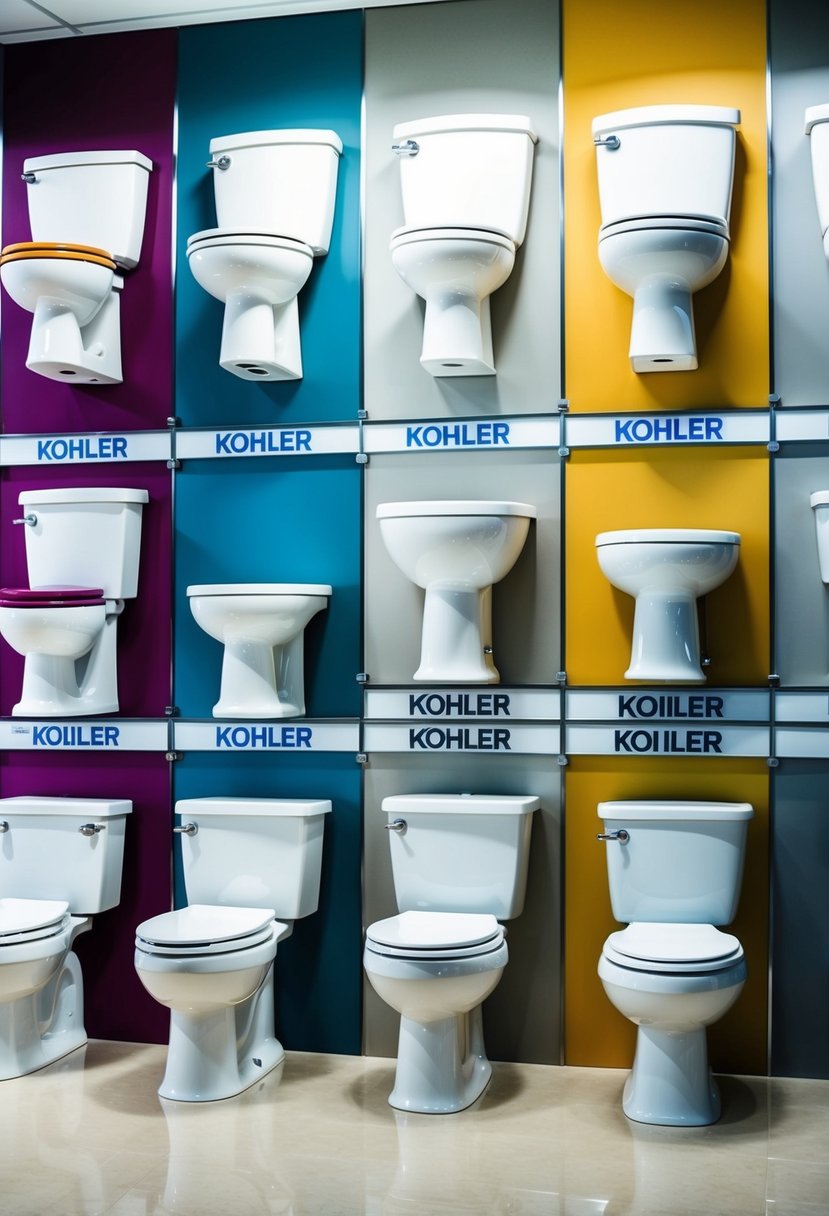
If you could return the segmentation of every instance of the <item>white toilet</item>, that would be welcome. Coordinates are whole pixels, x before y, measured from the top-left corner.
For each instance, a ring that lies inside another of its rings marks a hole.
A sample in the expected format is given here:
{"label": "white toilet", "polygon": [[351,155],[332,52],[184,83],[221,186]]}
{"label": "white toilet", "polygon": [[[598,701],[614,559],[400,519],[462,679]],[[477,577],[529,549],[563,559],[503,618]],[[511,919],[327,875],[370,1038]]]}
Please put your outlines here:
{"label": "white toilet", "polygon": [[71,948],[76,937],[91,927],[91,916],[119,904],[126,818],[132,809],[131,801],[81,798],[19,796],[0,799],[0,1081],[35,1072],[86,1043],[83,1020],[83,981],[79,960]]}
{"label": "white toilet", "polygon": [[505,930],[499,921],[519,916],[524,904],[533,812],[541,805],[533,796],[412,794],[386,796],[381,805],[386,817],[398,914],[368,926],[363,960],[368,979],[381,998],[401,1014],[396,1076],[389,1104],[401,1110],[428,1113],[450,1113],[469,1107],[484,1091],[492,1074],[483,1043],[481,1003],[495,988],[508,959]]}
{"label": "white toilet", "polygon": [[500,677],[492,658],[491,587],[509,573],[522,551],[536,507],[521,502],[460,500],[423,501],[379,503],[376,510],[385,547],[398,568],[414,583],[425,590],[420,665],[412,678],[419,682],[498,684]]}
{"label": "white toilet", "polygon": [[216,138],[209,144],[218,227],[194,233],[187,241],[188,262],[197,283],[225,305],[219,365],[241,379],[271,381],[300,379],[303,374],[297,296],[311,273],[314,258],[328,253],[333,220],[341,140],[332,130],[299,129],[256,131]]}
{"label": "white toilet", "polygon": [[634,373],[691,370],[698,366],[691,295],[717,278],[727,259],[736,134],[741,115],[738,109],[701,105],[655,105],[604,114],[592,120],[593,138],[596,146],[601,217],[598,248],[601,265],[613,283],[635,299],[629,354]]}
{"label": "white toilet", "polygon": [[707,679],[702,669],[696,600],[722,584],[736,568],[741,536],[736,532],[699,529],[635,529],[599,533],[595,541],[600,568],[614,587],[635,597],[631,661],[624,678],[660,682],[703,682]]}
{"label": "white toilet", "polygon": [[292,933],[293,921],[313,913],[318,907],[324,816],[332,810],[330,801],[216,797],[179,800],[175,807],[182,823],[173,830],[180,834],[187,906],[143,921],[136,930],[135,967],[146,990],[172,1013],[166,1071],[159,1091],[160,1097],[183,1101],[209,1101],[234,1096],[252,1085],[279,1064],[285,1053],[275,1035],[273,973],[277,944]]}
{"label": "white toilet", "polygon": [[6,245],[0,253],[0,280],[13,301],[34,315],[26,367],[53,380],[79,384],[117,384],[122,382],[119,293],[124,287],[123,271],[133,269],[138,263],[142,243],[151,160],[136,151],[90,151],[48,155],[25,159],[22,178],[26,185],[32,240]]}
{"label": "white toilet", "polygon": [[213,716],[219,718],[280,718],[305,715],[304,668],[304,629],[314,615],[326,608],[333,589],[330,585],[304,584],[213,584],[188,586],[187,591],[193,615],[199,627],[224,646],[219,700],[213,708]]}
{"label": "white toilet", "polygon": [[634,1066],[624,1088],[624,1114],[637,1122],[677,1126],[698,1126],[716,1122],[720,1113],[719,1095],[708,1066],[706,1027],[721,1017],[736,1001],[748,971],[739,940],[715,927],[730,924],[736,913],[742,878],[747,826],[754,813],[750,804],[682,801],[623,801],[600,803],[597,812],[604,823],[610,895],[614,918],[629,925],[607,937],[597,971],[613,1006],[638,1026]]}
{"label": "white toilet", "polygon": [[117,679],[117,623],[127,600],[137,596],[142,511],[149,498],[146,490],[127,488],[70,488],[23,491],[18,497],[24,515],[13,522],[24,527],[29,588],[0,588],[0,636],[25,658],[21,700],[11,709],[14,716],[41,717],[88,716],[119,711]]}
{"label": "white toilet", "polygon": [[829,490],[814,491],[810,496],[810,505],[814,512],[814,516],[820,574],[822,582],[829,585]]}
{"label": "white toilet", "polygon": [[393,264],[404,282],[426,302],[421,364],[433,377],[495,375],[489,295],[504,283],[512,271],[518,246],[523,242],[528,216],[534,149],[537,138],[526,115],[456,114],[396,124],[393,151],[399,156],[404,225],[393,232],[390,246]]}
{"label": "white toilet", "polygon": [[808,108],[805,112],[805,132],[810,138],[811,163],[815,196],[823,243],[824,252],[829,258],[829,102]]}

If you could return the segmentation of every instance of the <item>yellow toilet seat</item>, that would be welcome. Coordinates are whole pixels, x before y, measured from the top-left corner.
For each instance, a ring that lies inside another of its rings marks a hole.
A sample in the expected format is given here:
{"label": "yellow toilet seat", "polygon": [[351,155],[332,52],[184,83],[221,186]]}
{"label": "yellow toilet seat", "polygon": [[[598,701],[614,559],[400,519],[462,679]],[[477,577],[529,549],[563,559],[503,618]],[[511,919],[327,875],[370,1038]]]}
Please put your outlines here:
{"label": "yellow toilet seat", "polygon": [[0,251],[0,266],[15,261],[42,258],[77,260],[100,265],[112,271],[117,269],[116,263],[106,250],[78,244],[53,242],[32,241],[13,243],[3,247]]}

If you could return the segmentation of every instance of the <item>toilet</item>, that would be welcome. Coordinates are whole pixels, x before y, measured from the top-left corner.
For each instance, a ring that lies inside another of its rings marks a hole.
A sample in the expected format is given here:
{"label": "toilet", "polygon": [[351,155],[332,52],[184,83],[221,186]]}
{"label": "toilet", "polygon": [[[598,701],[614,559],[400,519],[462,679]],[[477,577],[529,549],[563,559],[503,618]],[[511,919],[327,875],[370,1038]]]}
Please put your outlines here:
{"label": "toilet", "polygon": [[492,656],[492,584],[506,577],[523,549],[531,521],[537,514],[535,506],[519,502],[475,500],[426,500],[378,504],[376,512],[383,540],[390,557],[407,578],[425,591],[421,640],[421,661],[412,679],[424,682],[494,684],[501,680]]}
{"label": "toilet", "polygon": [[[0,798],[0,1068],[0,1081],[37,1071],[75,1050],[87,1041],[83,1020],[83,980],[80,963],[72,948],[76,936],[91,929],[91,917],[119,904],[126,819],[133,806],[129,800],[25,796]],[[106,953],[106,942],[100,941],[99,949]]]}
{"label": "toilet", "polygon": [[698,367],[692,295],[715,279],[727,261],[730,237],[729,224],[739,110],[715,105],[651,105],[604,114],[592,120],[593,141],[596,147],[601,219],[598,246],[600,263],[611,281],[635,300],[629,351],[630,365],[635,373],[693,370]]}
{"label": "toilet", "polygon": [[455,794],[390,795],[382,801],[389,841],[398,914],[375,922],[367,928],[363,962],[369,982],[381,998],[401,1015],[396,1073],[389,1104],[400,1110],[424,1113],[449,1113],[467,1108],[483,1093],[492,1075],[483,1040],[481,1003],[497,986],[509,956],[502,923],[519,915],[524,903],[533,812],[540,806],[540,799],[530,796]]}
{"label": "toilet", "polygon": [[426,302],[420,365],[434,377],[495,375],[489,296],[509,278],[527,225],[536,134],[527,115],[457,114],[404,122],[393,127],[393,150],[399,159],[404,225],[393,232],[390,245],[393,265],[405,283]]}
{"label": "toilet", "polygon": [[638,1026],[634,1064],[624,1088],[623,1110],[635,1122],[673,1126],[700,1126],[715,1122],[720,1116],[720,1098],[708,1065],[706,1027],[721,1017],[737,1000],[748,973],[739,939],[715,927],[730,924],[736,913],[742,878],[747,826],[754,813],[750,804],[682,801],[614,801],[599,804],[598,813],[606,829],[597,837],[605,842],[612,915],[628,927],[610,934],[604,944],[597,973],[613,1006]]}
{"label": "toilet", "polygon": [[195,232],[187,241],[187,259],[197,283],[225,305],[219,366],[242,379],[268,381],[296,380],[303,376],[297,295],[311,274],[314,258],[328,253],[334,213],[339,158],[343,150],[341,138],[331,129],[260,130],[212,139],[209,146],[218,227]]}
{"label": "toilet", "polygon": [[327,606],[333,587],[319,584],[213,584],[188,586],[187,593],[194,619],[203,630],[224,646],[219,699],[211,711],[216,718],[280,718],[305,715],[304,668],[304,630],[309,621]]}
{"label": "toilet", "polygon": [[137,596],[142,513],[148,491],[130,488],[70,487],[61,489],[23,490],[17,498],[24,514],[13,522],[24,529],[29,588],[0,588],[0,634],[11,647],[25,658],[21,696],[11,711],[15,717],[62,717],[116,713],[119,708],[117,673],[117,625],[127,600]]}
{"label": "toilet", "polygon": [[324,818],[332,809],[330,800],[210,797],[179,800],[176,805],[187,905],[143,921],[136,930],[134,966],[148,993],[171,1011],[170,1037],[165,1074],[158,1092],[162,1098],[187,1102],[210,1101],[231,1097],[249,1088],[279,1064],[285,1053],[275,1034],[273,975],[278,942],[290,936],[294,921],[315,912],[318,906]]}
{"label": "toilet", "polygon": [[814,513],[820,576],[823,583],[829,584],[829,490],[814,491],[810,496],[810,505]]}
{"label": "toilet", "polygon": [[824,252],[829,258],[829,102],[807,108],[805,112],[805,134],[810,137],[810,146],[813,182]]}
{"label": "toilet", "polygon": [[8,244],[0,252],[0,280],[14,302],[34,315],[26,366],[35,373],[66,383],[111,385],[122,383],[120,320],[120,294],[124,286],[124,273],[137,267],[142,244],[151,161],[138,151],[62,152],[24,160],[22,179],[26,184],[32,240]]}
{"label": "toilet", "polygon": [[706,680],[701,664],[700,643],[696,599],[720,586],[736,568],[741,536],[736,532],[699,529],[633,529],[599,533],[594,541],[601,570],[614,587],[635,597],[632,647],[630,665],[624,675],[626,679],[671,683],[676,682],[700,683]]}

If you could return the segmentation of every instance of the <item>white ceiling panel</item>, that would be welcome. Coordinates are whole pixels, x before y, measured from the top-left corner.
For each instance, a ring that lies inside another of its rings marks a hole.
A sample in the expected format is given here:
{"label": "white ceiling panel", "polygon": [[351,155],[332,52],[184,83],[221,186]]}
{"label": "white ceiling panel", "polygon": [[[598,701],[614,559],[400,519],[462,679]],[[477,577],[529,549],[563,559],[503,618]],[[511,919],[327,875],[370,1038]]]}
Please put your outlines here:
{"label": "white ceiling panel", "polygon": [[59,26],[60,22],[53,16],[29,4],[27,0],[0,0],[0,35],[34,32],[40,33],[44,29]]}

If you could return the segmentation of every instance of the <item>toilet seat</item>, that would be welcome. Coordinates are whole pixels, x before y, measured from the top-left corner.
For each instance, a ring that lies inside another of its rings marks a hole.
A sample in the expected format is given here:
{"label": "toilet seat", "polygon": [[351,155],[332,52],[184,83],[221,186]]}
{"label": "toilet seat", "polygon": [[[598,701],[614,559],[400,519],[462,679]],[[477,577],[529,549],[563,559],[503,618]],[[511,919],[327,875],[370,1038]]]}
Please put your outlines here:
{"label": "toilet seat", "polygon": [[135,944],[137,949],[147,954],[175,957],[186,957],[234,953],[247,950],[273,939],[275,929],[281,936],[288,926],[276,921],[274,909],[205,905],[195,904],[150,918],[137,926]]}
{"label": "toilet seat", "polygon": [[722,530],[680,529],[637,529],[617,530],[599,533],[595,539],[595,546],[619,544],[657,544],[740,544],[740,533]]}
{"label": "toilet seat", "polygon": [[14,898],[0,898],[0,952],[7,947],[58,935],[66,928],[70,919],[68,902],[57,900],[45,900]]}
{"label": "toilet seat", "polygon": [[444,227],[410,227],[404,226],[393,230],[389,244],[392,249],[404,244],[430,240],[475,240],[497,245],[512,252],[516,249],[515,242],[502,230],[458,226]]}
{"label": "toilet seat", "polygon": [[623,930],[612,933],[604,943],[603,954],[608,961],[626,969],[654,974],[679,975],[690,973],[695,974],[728,970],[743,960],[743,949],[737,938],[707,924],[654,923],[632,923]]}
{"label": "toilet seat", "polygon": [[235,595],[254,596],[297,595],[330,596],[334,593],[331,585],[302,584],[281,584],[260,583],[256,584],[216,584],[188,586],[186,592],[188,596],[228,596]]}
{"label": "toilet seat", "polygon": [[99,248],[65,242],[32,241],[11,243],[0,250],[0,266],[16,261],[41,258],[83,261],[100,265],[114,272],[118,269],[116,263],[109,252]]}
{"label": "toilet seat", "polygon": [[270,231],[257,229],[243,230],[236,228],[214,228],[197,232],[188,237],[187,252],[188,256],[197,250],[217,246],[260,246],[289,249],[299,253],[304,253],[311,259],[314,255],[311,246],[299,240]]}
{"label": "toilet seat", "polygon": [[500,948],[504,939],[504,929],[493,915],[446,912],[408,911],[374,923],[367,929],[366,948],[374,953],[393,958],[426,960],[431,959],[469,958],[492,952]]}
{"label": "toilet seat", "polygon": [[659,229],[675,229],[685,231],[698,232],[729,239],[729,225],[722,217],[677,214],[675,215],[652,215],[632,216],[619,220],[613,221],[601,226],[599,232],[599,241],[603,240],[619,233]]}
{"label": "toilet seat", "polygon": [[60,586],[36,588],[21,588],[9,587],[0,589],[0,607],[20,609],[67,608],[106,605],[102,588],[92,588]]}

